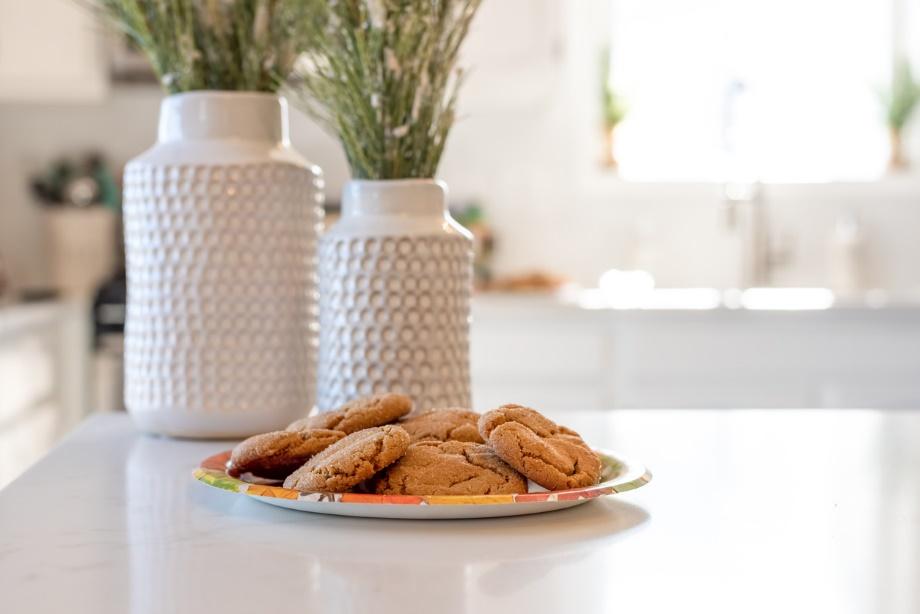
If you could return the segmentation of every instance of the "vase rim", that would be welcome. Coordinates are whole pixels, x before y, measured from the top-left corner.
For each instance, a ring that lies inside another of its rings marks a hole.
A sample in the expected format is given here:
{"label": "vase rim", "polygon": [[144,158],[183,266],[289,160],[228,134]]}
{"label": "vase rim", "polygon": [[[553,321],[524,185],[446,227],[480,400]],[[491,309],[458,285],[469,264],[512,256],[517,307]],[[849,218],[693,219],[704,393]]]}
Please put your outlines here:
{"label": "vase rim", "polygon": [[448,190],[447,184],[442,180],[434,178],[400,178],[396,179],[351,179],[346,182],[346,190],[357,190],[365,192],[371,191],[384,193],[394,191],[399,191],[405,189],[427,189],[436,188],[446,194]]}
{"label": "vase rim", "polygon": [[245,97],[260,98],[264,99],[269,98],[273,99],[284,98],[282,94],[275,92],[268,92],[249,90],[216,90],[201,89],[197,90],[191,90],[168,94],[165,98],[179,99],[177,98],[206,97],[213,97],[240,98]]}
{"label": "vase rim", "polygon": [[161,106],[158,139],[160,143],[178,141],[236,139],[271,142],[289,146],[288,106],[285,97],[273,93],[259,92],[213,90],[198,90],[169,95],[162,100]]}
{"label": "vase rim", "polygon": [[445,215],[448,189],[445,182],[435,179],[425,179],[409,178],[405,179],[366,180],[350,180],[344,187],[342,197],[342,216],[399,214],[402,215]]}
{"label": "vase rim", "polygon": [[435,183],[445,185],[447,184],[442,180],[434,178],[397,178],[395,179],[350,179],[349,183],[358,183],[370,185],[377,184],[381,186],[391,186],[401,184],[411,185],[414,184],[430,184]]}

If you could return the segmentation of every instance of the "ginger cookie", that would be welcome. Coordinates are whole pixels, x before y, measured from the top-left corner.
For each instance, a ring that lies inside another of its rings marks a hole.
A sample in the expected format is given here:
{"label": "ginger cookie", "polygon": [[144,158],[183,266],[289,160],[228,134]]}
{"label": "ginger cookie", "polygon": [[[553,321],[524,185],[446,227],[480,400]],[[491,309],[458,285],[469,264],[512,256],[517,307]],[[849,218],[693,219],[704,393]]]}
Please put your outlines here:
{"label": "ginger cookie", "polygon": [[435,495],[479,495],[527,493],[526,479],[502,460],[487,446],[479,443],[456,441],[424,441],[410,446],[405,455],[373,480],[373,490],[379,494]]}
{"label": "ginger cookie", "polygon": [[410,437],[404,429],[395,425],[387,425],[357,431],[343,438],[309,460],[300,468],[285,479],[283,487],[308,492],[344,492],[373,476],[377,472],[395,462],[405,453],[410,443]]}
{"label": "ginger cookie", "polygon": [[558,425],[533,409],[517,405],[505,405],[482,415],[479,422],[480,433],[499,457],[528,478],[551,491],[589,486],[598,483],[602,468],[600,460],[590,447],[572,430]]}
{"label": "ginger cookie", "polygon": [[460,408],[449,408],[447,409],[434,409],[407,416],[399,424],[409,433],[413,443],[426,440],[447,441],[452,440],[485,443],[478,431],[478,422],[480,415],[475,412]]}
{"label": "ginger cookie", "polygon": [[289,425],[286,430],[295,431],[306,429],[329,429],[341,431],[350,434],[363,429],[379,426],[393,422],[410,412],[412,408],[412,400],[404,395],[388,393],[353,400],[334,411],[319,414],[298,420]]}
{"label": "ginger cookie", "polygon": [[311,429],[297,432],[279,431],[260,434],[249,438],[237,445],[232,452],[230,470],[237,475],[249,472],[260,477],[282,479],[301,466],[313,456],[344,437],[345,433],[338,431],[323,429]]}

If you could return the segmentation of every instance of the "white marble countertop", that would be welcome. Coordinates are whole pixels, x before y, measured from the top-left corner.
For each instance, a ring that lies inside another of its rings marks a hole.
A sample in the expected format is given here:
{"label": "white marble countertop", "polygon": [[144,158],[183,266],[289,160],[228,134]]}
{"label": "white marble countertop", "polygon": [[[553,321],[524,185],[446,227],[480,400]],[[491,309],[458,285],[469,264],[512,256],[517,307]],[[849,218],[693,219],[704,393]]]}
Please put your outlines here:
{"label": "white marble countertop", "polygon": [[385,521],[313,515],[278,509],[194,483],[190,472],[202,457],[229,447],[229,443],[176,441],[136,435],[126,415],[110,415],[91,418],[48,456],[0,493],[0,611],[6,613],[174,613],[435,612],[439,614],[504,612],[732,612],[917,612],[920,604],[920,413],[861,411],[669,411],[654,410],[555,414],[593,442],[646,462],[656,478],[642,489],[564,511],[527,517],[465,521]]}
{"label": "white marble countertop", "polygon": [[524,306],[530,309],[568,313],[574,312],[605,315],[613,314],[617,317],[634,314],[644,317],[660,317],[675,313],[704,314],[745,313],[766,314],[812,314],[816,313],[887,314],[900,312],[914,314],[920,309],[920,293],[906,290],[894,293],[882,290],[870,290],[854,296],[838,296],[831,289],[820,287],[803,288],[781,287],[750,288],[746,290],[701,287],[695,288],[657,288],[636,294],[626,292],[609,296],[599,289],[566,286],[557,291],[539,292],[501,292],[491,291],[475,293],[472,303],[474,310],[517,310]]}

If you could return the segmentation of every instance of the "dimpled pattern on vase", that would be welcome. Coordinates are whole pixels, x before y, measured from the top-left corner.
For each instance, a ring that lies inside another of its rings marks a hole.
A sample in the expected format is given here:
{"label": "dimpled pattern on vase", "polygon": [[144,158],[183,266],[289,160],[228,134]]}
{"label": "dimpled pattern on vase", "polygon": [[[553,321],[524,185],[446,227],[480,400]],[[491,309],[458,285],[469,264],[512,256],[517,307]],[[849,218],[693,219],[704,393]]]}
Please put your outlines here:
{"label": "dimpled pattern on vase", "polygon": [[326,236],[321,240],[319,253],[320,309],[319,409],[330,410],[356,397],[387,391],[408,394],[413,398],[416,408],[470,406],[469,341],[469,296],[471,280],[472,245],[469,239],[459,236],[371,237],[354,238]]}
{"label": "dimpled pattern on vase", "polygon": [[124,195],[125,242],[129,273],[125,355],[125,403],[134,412],[166,410],[209,413],[272,412],[281,426],[286,418],[303,415],[312,405],[315,391],[316,301],[314,244],[322,221],[322,178],[309,168],[283,163],[160,166],[133,162],[126,167]]}

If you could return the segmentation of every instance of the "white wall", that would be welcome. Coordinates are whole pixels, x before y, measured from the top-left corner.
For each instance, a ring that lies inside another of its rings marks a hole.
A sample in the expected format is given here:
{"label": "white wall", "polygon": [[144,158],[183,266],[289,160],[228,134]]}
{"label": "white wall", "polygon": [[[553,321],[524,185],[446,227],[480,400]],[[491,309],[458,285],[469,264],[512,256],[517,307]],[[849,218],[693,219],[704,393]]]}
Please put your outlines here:
{"label": "white wall", "polygon": [[[647,266],[663,286],[737,284],[739,239],[725,229],[719,185],[635,184],[600,175],[596,166],[595,46],[602,3],[546,0],[506,0],[485,3],[466,55],[473,68],[462,102],[464,116],[452,133],[440,174],[450,185],[456,202],[474,198],[482,200],[499,239],[495,267],[501,272],[538,268],[554,270],[591,285],[609,267]],[[115,88],[104,102],[93,104],[0,104],[0,247],[20,285],[39,286],[47,280],[39,212],[28,193],[27,178],[59,155],[101,149],[119,166],[153,142],[160,94],[155,88]],[[777,233],[790,241],[795,258],[774,277],[778,284],[826,284],[826,241],[838,215],[857,210],[871,242],[869,248],[873,284],[898,289],[920,289],[920,242],[914,237],[920,225],[920,175],[884,184],[769,186],[765,195]],[[294,145],[324,169],[330,194],[336,197],[348,173],[337,144],[298,112],[292,123]],[[920,139],[911,138],[914,157],[920,165]]]}

